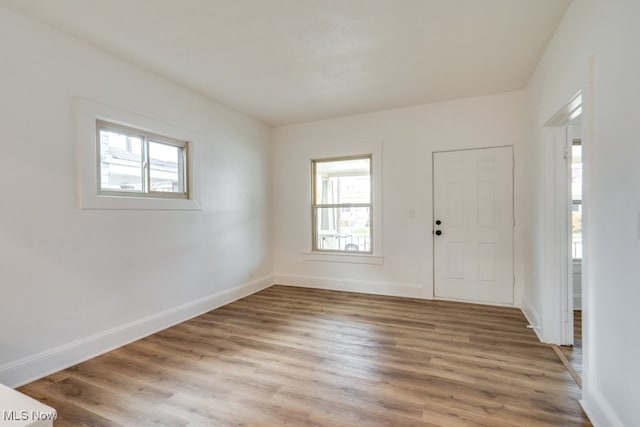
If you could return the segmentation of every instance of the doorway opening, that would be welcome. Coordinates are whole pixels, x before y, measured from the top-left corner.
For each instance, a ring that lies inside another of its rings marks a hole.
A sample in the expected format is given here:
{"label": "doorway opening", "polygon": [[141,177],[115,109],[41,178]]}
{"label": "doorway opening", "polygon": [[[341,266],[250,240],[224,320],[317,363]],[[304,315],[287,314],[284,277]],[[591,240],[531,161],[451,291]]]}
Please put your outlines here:
{"label": "doorway opening", "polygon": [[573,315],[569,314],[573,324],[573,345],[563,345],[561,349],[569,364],[575,372],[578,382],[581,382],[583,366],[582,347],[582,270],[583,250],[582,216],[583,211],[582,202],[583,184],[582,173],[583,169],[582,152],[581,115],[579,115],[569,123],[567,131],[569,147],[570,186],[571,216],[571,237],[570,241],[571,255],[571,275],[569,279],[572,285]]}
{"label": "doorway opening", "polygon": [[579,93],[545,125],[552,133],[551,144],[552,157],[547,159],[553,166],[554,173],[547,188],[551,195],[551,206],[549,220],[555,223],[556,235],[548,237],[548,246],[557,248],[558,262],[550,264],[555,266],[553,275],[556,279],[558,293],[551,291],[551,297],[559,299],[561,312],[557,318],[561,321],[559,341],[560,347],[555,349],[558,355],[580,385],[582,374],[582,311],[583,231],[582,227],[583,207],[583,179],[582,95]]}

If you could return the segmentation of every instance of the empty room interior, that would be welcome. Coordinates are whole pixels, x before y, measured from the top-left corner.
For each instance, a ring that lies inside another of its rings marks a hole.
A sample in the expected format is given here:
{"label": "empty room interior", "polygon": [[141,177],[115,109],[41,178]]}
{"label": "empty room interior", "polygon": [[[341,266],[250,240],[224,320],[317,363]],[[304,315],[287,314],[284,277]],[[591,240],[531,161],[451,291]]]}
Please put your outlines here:
{"label": "empty room interior", "polygon": [[408,426],[640,426],[640,167],[640,1],[627,0],[0,0],[0,178],[4,184],[0,215],[0,426]]}

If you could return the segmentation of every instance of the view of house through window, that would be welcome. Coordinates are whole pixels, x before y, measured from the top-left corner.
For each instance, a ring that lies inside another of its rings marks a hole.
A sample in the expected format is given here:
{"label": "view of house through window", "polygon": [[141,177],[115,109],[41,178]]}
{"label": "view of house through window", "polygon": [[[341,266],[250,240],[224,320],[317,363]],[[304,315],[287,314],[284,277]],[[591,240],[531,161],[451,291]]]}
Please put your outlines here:
{"label": "view of house through window", "polygon": [[347,251],[371,253],[372,249],[371,229],[372,219],[372,194],[371,155],[334,159],[316,160],[312,161],[313,175],[313,251]]}
{"label": "view of house through window", "polygon": [[170,197],[187,198],[187,142],[174,140],[134,129],[104,122],[98,121],[100,167],[99,192],[105,194],[156,197]]}
{"label": "view of house through window", "polygon": [[583,186],[582,181],[582,149],[581,140],[574,140],[572,146],[571,180],[572,202],[572,253],[573,259],[582,259],[582,190]]}

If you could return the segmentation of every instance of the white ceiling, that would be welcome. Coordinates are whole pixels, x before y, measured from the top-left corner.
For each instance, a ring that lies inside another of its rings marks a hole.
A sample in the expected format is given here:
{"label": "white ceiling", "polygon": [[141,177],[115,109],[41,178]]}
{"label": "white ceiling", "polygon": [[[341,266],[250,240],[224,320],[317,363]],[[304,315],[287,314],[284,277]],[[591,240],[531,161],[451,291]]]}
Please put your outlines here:
{"label": "white ceiling", "polygon": [[29,0],[0,0],[1,4],[52,26],[272,125],[279,125],[466,97],[486,95],[523,88],[571,0]]}

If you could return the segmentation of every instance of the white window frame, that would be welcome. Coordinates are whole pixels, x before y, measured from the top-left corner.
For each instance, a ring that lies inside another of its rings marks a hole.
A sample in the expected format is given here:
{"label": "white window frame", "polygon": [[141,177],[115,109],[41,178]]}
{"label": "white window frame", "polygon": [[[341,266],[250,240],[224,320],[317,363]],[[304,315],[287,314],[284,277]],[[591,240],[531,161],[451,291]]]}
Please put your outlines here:
{"label": "white window frame", "polygon": [[[199,135],[194,131],[145,116],[82,98],[74,98],[74,108],[76,125],[77,173],[78,205],[79,209],[98,210],[202,210],[199,203],[200,175],[198,143]],[[97,121],[102,121],[119,126],[162,136],[171,140],[187,142],[188,168],[187,185],[188,197],[174,197],[164,194],[151,197],[138,193],[116,194],[100,190],[99,136],[97,130]]]}
{"label": "white window frame", "polygon": [[[374,241],[373,228],[374,223],[373,218],[373,164],[372,153],[367,154],[328,158],[318,159],[311,160],[312,166],[312,228],[312,252],[360,254],[373,254]],[[370,186],[369,203],[344,203],[322,204],[316,200],[317,194],[316,182],[317,176],[317,167],[318,163],[326,163],[355,160],[365,160],[369,160],[369,178]],[[361,208],[364,207],[369,208],[369,250],[365,251],[350,251],[343,249],[323,249],[318,246],[318,238],[317,217],[319,209],[328,208]]]}
{"label": "white window frame", "polygon": [[[97,191],[100,196],[137,197],[166,198],[188,199],[190,186],[189,179],[189,166],[190,162],[189,155],[189,142],[176,139],[134,128],[121,125],[103,120],[96,120],[97,163],[98,183]],[[142,138],[143,176],[143,187],[142,191],[121,191],[102,188],[101,154],[101,143],[100,132],[105,129],[114,131],[129,136],[134,136]],[[178,165],[180,178],[184,191],[182,192],[163,192],[150,190],[151,174],[149,147],[150,142],[159,143],[171,146],[182,148],[182,158]]]}
{"label": "white window frame", "polygon": [[[304,189],[306,196],[304,200],[304,205],[300,207],[304,214],[302,221],[304,229],[301,253],[302,260],[307,261],[335,263],[366,264],[384,265],[383,218],[383,196],[382,192],[383,172],[383,140],[373,141],[369,140],[344,143],[340,141],[313,145],[307,150],[303,159],[306,164],[300,164],[300,179],[305,185]],[[339,252],[325,252],[313,251],[312,230],[312,172],[311,161],[315,159],[341,158],[358,155],[363,153],[370,153],[372,157],[371,169],[372,183],[372,213],[373,223],[371,227],[373,253],[367,253],[343,251]]]}

